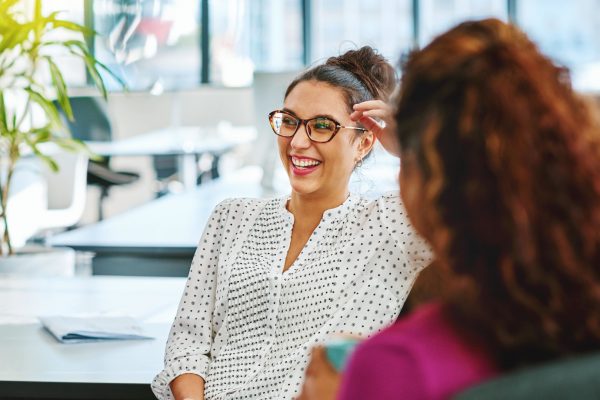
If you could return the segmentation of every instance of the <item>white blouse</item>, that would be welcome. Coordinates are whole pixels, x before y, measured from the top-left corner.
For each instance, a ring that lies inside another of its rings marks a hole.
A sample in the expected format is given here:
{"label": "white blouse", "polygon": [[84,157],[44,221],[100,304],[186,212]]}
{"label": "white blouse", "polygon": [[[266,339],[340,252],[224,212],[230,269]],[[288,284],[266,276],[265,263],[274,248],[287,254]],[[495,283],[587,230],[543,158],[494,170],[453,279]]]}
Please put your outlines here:
{"label": "white blouse", "polygon": [[425,242],[414,233],[406,217],[398,195],[394,192],[371,201],[352,195],[340,206],[327,211],[295,262],[286,272],[282,272],[290,241],[294,218],[286,208],[287,197],[271,199],[233,199],[224,201],[216,207],[205,229],[192,263],[187,283],[166,346],[165,367],[152,382],[152,388],[158,399],[173,399],[168,383],[183,373],[194,373],[205,379],[205,399],[290,399],[299,393],[311,347],[338,333],[361,335],[371,335],[393,322],[397,317],[418,272],[430,262],[431,254]]}

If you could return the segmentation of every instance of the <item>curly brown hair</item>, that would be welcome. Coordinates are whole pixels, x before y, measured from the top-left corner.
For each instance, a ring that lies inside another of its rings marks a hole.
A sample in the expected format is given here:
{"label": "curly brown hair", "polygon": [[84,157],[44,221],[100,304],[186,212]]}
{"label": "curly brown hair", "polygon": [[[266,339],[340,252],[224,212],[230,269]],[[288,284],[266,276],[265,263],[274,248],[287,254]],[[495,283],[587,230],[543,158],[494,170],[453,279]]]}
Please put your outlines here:
{"label": "curly brown hair", "polygon": [[598,122],[589,105],[572,90],[566,69],[554,66],[517,27],[493,19],[463,23],[438,37],[425,48],[410,55],[404,67],[396,115],[403,165],[410,159],[421,175],[426,207],[421,212],[433,228],[428,238],[435,250],[438,264],[445,272],[445,289],[442,297],[448,319],[461,334],[484,345],[504,370],[600,348],[600,148]]}

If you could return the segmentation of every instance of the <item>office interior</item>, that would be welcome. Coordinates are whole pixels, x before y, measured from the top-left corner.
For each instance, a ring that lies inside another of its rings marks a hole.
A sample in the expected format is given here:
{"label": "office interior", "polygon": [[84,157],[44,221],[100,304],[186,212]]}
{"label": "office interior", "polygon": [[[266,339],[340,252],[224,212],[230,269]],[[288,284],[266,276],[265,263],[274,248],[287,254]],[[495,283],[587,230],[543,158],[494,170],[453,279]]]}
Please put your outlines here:
{"label": "office interior", "polygon": [[[226,197],[268,197],[288,194],[290,190],[267,118],[267,113],[282,106],[284,89],[299,72],[336,54],[370,44],[399,67],[408,53],[429,43],[439,33],[464,20],[492,17],[516,23],[556,62],[569,68],[574,88],[600,102],[600,0],[511,0],[41,0],[43,14],[54,13],[96,32],[92,36],[56,31],[56,40],[83,39],[93,55],[110,70],[99,69],[108,93],[105,101],[83,61],[63,52],[49,55],[63,73],[76,121],[60,116],[73,135],[89,144],[90,154],[81,151],[57,158],[65,161],[58,173],[48,173],[34,155],[24,156],[8,197],[15,248],[43,252],[49,249],[74,249],[66,255],[27,260],[8,255],[6,246],[0,259],[0,371],[0,398],[58,398],[69,390],[69,398],[152,398],[147,383],[161,366],[164,343],[198,241],[212,209]],[[140,320],[156,339],[132,343],[117,342],[62,345],[39,326],[39,315],[127,315]],[[384,191],[397,190],[398,160],[379,149],[352,178],[352,190],[373,197]],[[25,12],[33,12],[35,1],[19,0]],[[0,76],[1,89],[8,94],[10,87]],[[5,146],[0,148],[0,157],[7,158]],[[103,363],[93,362],[103,354]]]}

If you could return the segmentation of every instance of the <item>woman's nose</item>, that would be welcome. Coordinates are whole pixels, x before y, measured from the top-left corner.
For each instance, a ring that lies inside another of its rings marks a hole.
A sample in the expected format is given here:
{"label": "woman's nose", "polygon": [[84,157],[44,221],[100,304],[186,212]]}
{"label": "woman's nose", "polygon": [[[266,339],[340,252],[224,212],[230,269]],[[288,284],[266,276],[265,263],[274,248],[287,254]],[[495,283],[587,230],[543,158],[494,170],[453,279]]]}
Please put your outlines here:
{"label": "woman's nose", "polygon": [[293,137],[291,142],[291,146],[294,148],[308,148],[311,144],[311,142],[308,136],[308,135],[305,124],[301,124],[301,125],[298,129],[298,130]]}

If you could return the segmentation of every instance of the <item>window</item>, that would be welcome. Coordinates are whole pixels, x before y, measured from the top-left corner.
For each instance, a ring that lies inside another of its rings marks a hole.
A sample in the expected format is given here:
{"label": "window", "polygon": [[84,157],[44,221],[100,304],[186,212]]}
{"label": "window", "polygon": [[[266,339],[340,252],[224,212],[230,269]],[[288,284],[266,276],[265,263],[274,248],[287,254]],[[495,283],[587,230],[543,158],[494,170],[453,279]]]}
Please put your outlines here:
{"label": "window", "polygon": [[539,46],[541,50],[550,56],[560,64],[567,66],[571,69],[574,87],[580,90],[600,90],[600,0],[580,0],[576,2],[565,2],[557,0],[529,0],[517,2],[517,22]]}
{"label": "window", "polygon": [[311,50],[310,59],[311,63],[321,61],[331,56],[340,54],[347,50],[355,49],[364,45],[371,45],[382,53],[390,62],[395,63],[399,60],[400,55],[412,47],[413,41],[412,4],[411,0],[313,0],[311,16]]}
{"label": "window", "polygon": [[251,84],[254,65],[250,56],[250,25],[249,0],[214,0],[209,2],[210,34],[210,76],[211,82],[223,84],[225,86],[243,86]]}
{"label": "window", "polygon": [[488,0],[484,1],[478,0],[420,0],[419,19],[419,45],[424,46],[428,43],[436,36],[442,33],[453,26],[463,21],[471,19],[479,19],[493,17],[507,21],[508,13],[507,0]]}
{"label": "window", "polygon": [[297,70],[302,68],[304,51],[303,46],[303,21],[301,1],[297,0],[251,0],[250,17],[250,30],[251,34],[250,47],[250,54],[256,69],[262,71],[279,72]]}
{"label": "window", "polygon": [[[508,20],[509,5],[512,17],[549,56],[571,69],[575,88],[600,91],[600,0],[583,0],[567,3],[560,0],[243,0],[62,0],[43,2],[45,12],[64,9],[66,17],[83,24],[85,12],[84,3],[92,8],[95,30],[102,35],[95,39],[94,50],[98,58],[126,80],[132,90],[173,90],[198,86],[204,74],[212,85],[245,86],[251,84],[254,71],[282,72],[302,69],[306,60],[309,65],[367,44],[375,47],[394,64],[416,44],[424,46],[436,36],[456,24],[466,20],[493,17]],[[85,71],[81,62],[63,54],[57,54],[56,58],[71,85],[85,85]],[[208,5],[208,36],[201,38],[201,4]],[[109,88],[120,89],[116,83],[108,77]],[[202,54],[208,54],[208,59],[202,62]],[[202,53],[203,44],[208,53]]]}
{"label": "window", "polygon": [[[48,52],[62,72],[66,83],[70,86],[77,87],[86,86],[87,82],[85,67],[84,62],[76,57],[71,55],[63,49],[57,50],[49,46]],[[60,12],[59,18],[64,19],[84,25],[84,3],[80,0],[54,0],[50,2],[42,2],[42,14],[47,15],[56,11]],[[52,33],[54,40],[67,40],[72,39],[83,40],[83,35],[69,31],[60,29]]]}
{"label": "window", "polygon": [[[93,0],[94,27],[99,34],[95,42],[95,52],[97,57],[125,80],[131,90],[164,89],[179,89],[198,85],[200,80],[199,11],[199,2],[190,0]],[[107,82],[114,82],[109,78]]]}
{"label": "window", "polygon": [[215,0],[209,2],[210,22],[210,46],[211,50],[210,69],[211,82],[228,86],[243,86],[251,84],[254,70],[275,72],[299,69],[303,66],[302,17],[301,2],[297,0]]}

